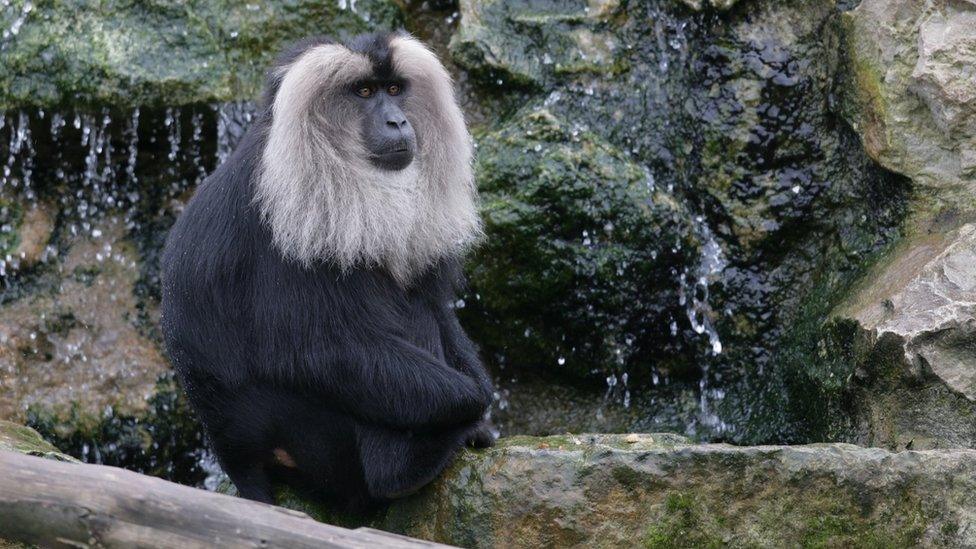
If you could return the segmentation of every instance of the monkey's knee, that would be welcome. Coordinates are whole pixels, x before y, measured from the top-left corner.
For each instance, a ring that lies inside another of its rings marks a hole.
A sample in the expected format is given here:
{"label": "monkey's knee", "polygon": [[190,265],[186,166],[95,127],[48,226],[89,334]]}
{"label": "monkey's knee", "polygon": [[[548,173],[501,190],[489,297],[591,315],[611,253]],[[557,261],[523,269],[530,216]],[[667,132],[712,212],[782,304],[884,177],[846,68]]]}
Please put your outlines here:
{"label": "monkey's knee", "polygon": [[281,448],[276,448],[273,450],[273,454],[276,464],[289,468],[293,469],[297,468],[297,464],[291,456],[287,451]]}

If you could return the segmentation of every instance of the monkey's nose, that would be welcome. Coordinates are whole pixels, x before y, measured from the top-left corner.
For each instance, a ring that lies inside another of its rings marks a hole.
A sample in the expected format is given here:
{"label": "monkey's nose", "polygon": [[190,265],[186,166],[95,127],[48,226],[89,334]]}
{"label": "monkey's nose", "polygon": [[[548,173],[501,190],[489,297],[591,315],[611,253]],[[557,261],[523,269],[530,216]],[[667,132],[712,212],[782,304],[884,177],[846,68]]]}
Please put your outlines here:
{"label": "monkey's nose", "polygon": [[404,128],[409,124],[405,117],[394,117],[387,120],[387,125],[394,129],[402,129]]}

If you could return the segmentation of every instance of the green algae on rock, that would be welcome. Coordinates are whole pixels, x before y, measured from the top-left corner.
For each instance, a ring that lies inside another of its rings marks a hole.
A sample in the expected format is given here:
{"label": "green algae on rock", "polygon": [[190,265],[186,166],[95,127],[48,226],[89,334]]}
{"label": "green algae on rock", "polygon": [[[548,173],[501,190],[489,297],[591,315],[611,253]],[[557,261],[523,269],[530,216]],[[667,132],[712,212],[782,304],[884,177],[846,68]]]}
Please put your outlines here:
{"label": "green algae on rock", "polygon": [[0,451],[10,451],[65,461],[75,461],[75,458],[62,453],[53,445],[44,439],[37,431],[25,426],[5,420],[0,420]]}
{"label": "green algae on rock", "polygon": [[9,29],[0,42],[4,62],[0,67],[0,110],[30,106],[41,107],[89,105],[138,106],[174,106],[255,98],[263,83],[265,70],[278,52],[288,43],[313,35],[332,34],[341,38],[372,30],[391,29],[401,25],[401,15],[395,3],[385,0],[358,0],[345,10],[340,2],[322,2],[303,0],[295,2],[175,1],[104,3],[81,0],[60,0],[36,4],[29,0],[13,0],[0,6],[0,29]]}
{"label": "green algae on rock", "polygon": [[[36,431],[23,425],[0,419],[0,452],[14,452],[63,461],[77,461],[74,457],[60,452],[57,448],[47,441]],[[0,549],[27,549],[32,546],[17,542],[11,542],[0,538]]]}
{"label": "green algae on rock", "polygon": [[508,88],[528,88],[539,89],[564,75],[582,73],[613,77],[627,68],[613,52],[618,46],[608,34],[590,32],[589,26],[604,23],[620,9],[620,3],[614,0],[593,2],[584,7],[582,2],[507,2],[491,0],[486,2],[460,2],[460,11],[462,24],[451,41],[452,54],[456,62],[487,84]]}

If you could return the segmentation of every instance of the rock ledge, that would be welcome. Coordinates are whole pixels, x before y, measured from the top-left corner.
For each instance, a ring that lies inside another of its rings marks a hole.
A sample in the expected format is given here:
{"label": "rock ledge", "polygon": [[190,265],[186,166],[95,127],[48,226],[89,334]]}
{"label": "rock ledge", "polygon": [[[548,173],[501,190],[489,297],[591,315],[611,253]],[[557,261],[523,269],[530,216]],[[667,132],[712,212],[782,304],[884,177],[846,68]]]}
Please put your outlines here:
{"label": "rock ledge", "polygon": [[487,451],[464,453],[446,475],[419,495],[393,505],[373,526],[418,537],[469,547],[591,546],[697,547],[868,546],[973,546],[976,542],[976,450],[905,451],[898,453],[846,444],[738,447],[724,444],[693,444],[679,436],[667,434],[593,435],[509,438]]}

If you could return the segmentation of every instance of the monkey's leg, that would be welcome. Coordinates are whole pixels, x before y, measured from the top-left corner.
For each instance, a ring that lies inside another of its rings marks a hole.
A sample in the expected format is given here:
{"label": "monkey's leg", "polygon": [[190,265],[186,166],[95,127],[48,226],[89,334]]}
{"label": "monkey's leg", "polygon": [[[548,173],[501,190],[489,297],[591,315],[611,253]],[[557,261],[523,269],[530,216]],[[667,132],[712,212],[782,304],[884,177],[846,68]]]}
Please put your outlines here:
{"label": "monkey's leg", "polygon": [[238,490],[239,495],[244,498],[265,503],[274,504],[270,481],[264,467],[264,463],[252,463],[248,464],[238,463],[224,463],[224,469]]}
{"label": "monkey's leg", "polygon": [[240,388],[233,399],[222,401],[219,421],[210,421],[208,430],[212,445],[222,467],[236,487],[241,497],[266,503],[273,503],[273,494],[265,466],[273,461],[272,431],[279,411],[276,404],[281,400],[275,391],[254,387]]}
{"label": "monkey's leg", "polygon": [[266,503],[273,503],[273,499],[270,482],[264,468],[267,450],[262,440],[255,440],[253,432],[242,433],[243,427],[239,423],[211,435],[212,445],[222,467],[237,488],[240,496],[249,499]]}
{"label": "monkey's leg", "polygon": [[369,498],[360,467],[355,439],[355,421],[348,415],[334,411],[322,405],[321,400],[302,395],[293,394],[287,397],[282,396],[279,405],[282,412],[274,438],[276,447],[272,451],[278,464],[286,470],[285,481],[301,490],[310,490],[349,508],[361,508]]}
{"label": "monkey's leg", "polygon": [[371,496],[381,500],[399,498],[415,492],[436,478],[450,462],[458,451],[479,428],[480,422],[471,424],[432,434],[415,434],[378,427],[361,425],[358,431],[358,441],[364,476]]}

